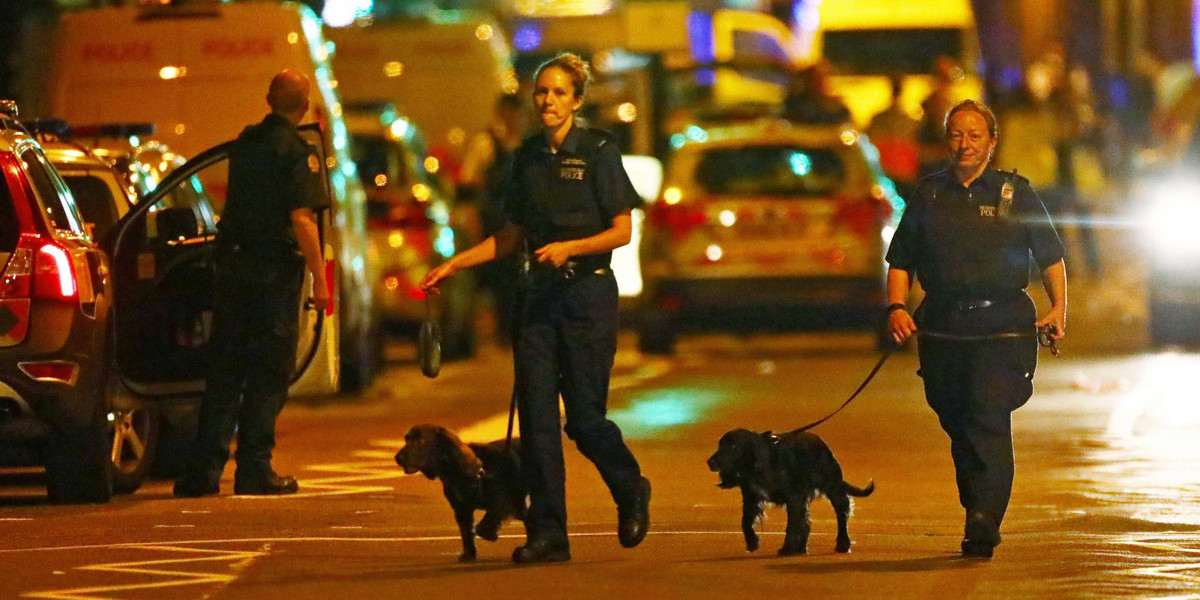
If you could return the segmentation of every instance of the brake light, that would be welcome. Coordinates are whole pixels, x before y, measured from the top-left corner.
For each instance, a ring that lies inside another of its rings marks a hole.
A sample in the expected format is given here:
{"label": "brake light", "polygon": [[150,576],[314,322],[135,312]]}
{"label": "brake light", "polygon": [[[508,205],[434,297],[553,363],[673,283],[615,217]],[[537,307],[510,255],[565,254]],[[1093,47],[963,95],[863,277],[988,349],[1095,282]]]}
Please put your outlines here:
{"label": "brake light", "polygon": [[671,203],[661,198],[651,206],[647,215],[647,222],[650,226],[664,228],[670,233],[672,241],[678,241],[686,237],[695,229],[705,225],[708,221],[708,215],[704,208],[704,202],[698,200],[678,201]]}
{"label": "brake light", "polygon": [[67,300],[78,298],[78,287],[72,258],[67,250],[56,243],[34,235],[25,235],[11,254],[0,278],[0,298],[33,298]]}
{"label": "brake light", "polygon": [[78,290],[71,258],[66,250],[53,242],[46,242],[39,248],[34,263],[33,297],[37,298],[60,299],[65,300],[78,298]]}
{"label": "brake light", "polygon": [[880,201],[873,196],[869,196],[863,199],[847,199],[842,201],[834,219],[837,224],[862,237],[878,236],[884,219],[891,214],[891,206],[885,201]]}

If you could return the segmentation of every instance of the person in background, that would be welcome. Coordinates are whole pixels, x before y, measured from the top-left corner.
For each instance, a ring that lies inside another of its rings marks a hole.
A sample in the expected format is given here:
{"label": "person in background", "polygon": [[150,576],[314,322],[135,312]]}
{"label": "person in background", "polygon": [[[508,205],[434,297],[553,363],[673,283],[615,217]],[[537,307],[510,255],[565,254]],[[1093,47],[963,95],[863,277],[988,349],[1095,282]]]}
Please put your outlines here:
{"label": "person in background", "polygon": [[919,157],[920,147],[916,138],[921,123],[903,109],[900,102],[903,86],[903,75],[894,75],[890,77],[892,95],[892,100],[889,107],[873,117],[866,131],[868,137],[880,152],[880,163],[885,173],[894,183],[901,198],[910,198],[917,181],[920,166]]}
{"label": "person in background", "polygon": [[[502,192],[504,184],[508,179],[516,150],[520,145],[528,127],[525,105],[522,97],[516,94],[505,94],[497,100],[493,119],[486,130],[473,137],[463,158],[458,191],[460,200],[473,204],[476,208],[480,227],[480,240],[490,237],[502,228],[505,222]],[[512,285],[520,265],[514,256],[495,259],[479,266],[478,282],[491,296],[497,329],[497,338],[505,344],[511,343],[516,288]]]}

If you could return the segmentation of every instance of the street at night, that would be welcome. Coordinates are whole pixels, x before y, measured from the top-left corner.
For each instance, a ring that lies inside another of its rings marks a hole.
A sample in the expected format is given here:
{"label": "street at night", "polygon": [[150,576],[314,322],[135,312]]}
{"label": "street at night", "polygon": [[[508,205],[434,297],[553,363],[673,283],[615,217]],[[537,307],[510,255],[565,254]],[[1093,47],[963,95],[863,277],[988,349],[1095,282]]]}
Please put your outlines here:
{"label": "street at night", "polygon": [[747,554],[739,528],[740,498],[736,490],[719,490],[705,463],[723,432],[737,427],[782,431],[813,421],[839,405],[878,360],[869,334],[700,335],[684,337],[674,358],[642,357],[627,334],[621,338],[610,410],[653,483],[651,532],[635,550],[618,546],[613,504],[594,468],[567,442],[568,493],[572,562],[549,566],[514,566],[508,555],[525,539],[520,523],[509,522],[497,543],[480,541],[478,562],[457,564],[460,542],[439,482],[402,474],[392,457],[410,426],[428,421],[455,429],[469,442],[504,437],[511,361],[505,349],[489,345],[473,360],[448,364],[436,380],[422,377],[406,344],[392,345],[388,370],[363,397],[292,402],[281,415],[277,466],[301,481],[301,493],[281,498],[233,497],[231,464],[220,497],[175,500],[168,481],[155,480],[106,506],[50,506],[35,474],[5,480],[0,596],[8,598],[381,598],[422,597],[729,598],[749,595],[842,598],[1181,598],[1197,594],[1200,560],[1200,492],[1194,430],[1200,420],[1189,381],[1200,365],[1196,354],[1147,351],[1137,254],[1115,251],[1137,246],[1127,233],[1108,232],[1109,286],[1081,277],[1072,284],[1071,328],[1060,359],[1041,352],[1034,399],[1014,414],[1017,480],[1001,543],[991,561],[963,559],[957,551],[963,528],[946,438],[924,402],[914,351],[895,354],[859,399],[816,431],[833,449],[851,485],[877,484],[874,495],[856,500],[850,526],[852,553],[834,554],[834,515],[825,499],[815,500],[808,556],[776,557],[786,519],[783,509],[767,509],[761,550]]}

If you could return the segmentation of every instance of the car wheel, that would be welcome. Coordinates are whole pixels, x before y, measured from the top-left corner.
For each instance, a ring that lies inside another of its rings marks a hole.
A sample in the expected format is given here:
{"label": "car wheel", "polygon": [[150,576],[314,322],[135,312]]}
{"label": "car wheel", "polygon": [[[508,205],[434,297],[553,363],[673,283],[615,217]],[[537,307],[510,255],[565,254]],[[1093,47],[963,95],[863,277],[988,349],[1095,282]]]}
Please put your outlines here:
{"label": "car wheel", "polygon": [[127,408],[116,408],[111,411],[107,429],[110,442],[110,463],[113,491],[118,494],[128,494],[138,489],[150,474],[157,452],[160,430],[160,417],[158,406],[154,403],[135,400]]}
{"label": "car wheel", "polygon": [[47,442],[46,453],[46,471],[48,495],[52,503],[106,503],[112,498],[113,490],[109,461],[110,442],[104,424],[95,424],[84,427],[55,428]]}
{"label": "car wheel", "polygon": [[660,355],[673,355],[677,335],[674,327],[670,322],[669,317],[663,315],[651,314],[644,315],[638,329],[638,348],[643,354]]}

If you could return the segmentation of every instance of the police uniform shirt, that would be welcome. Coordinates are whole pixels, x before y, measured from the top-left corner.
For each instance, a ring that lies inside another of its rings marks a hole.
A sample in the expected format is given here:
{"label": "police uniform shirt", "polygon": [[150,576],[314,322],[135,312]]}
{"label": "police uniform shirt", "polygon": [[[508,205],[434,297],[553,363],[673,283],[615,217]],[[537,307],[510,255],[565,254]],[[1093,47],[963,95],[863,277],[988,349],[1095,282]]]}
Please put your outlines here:
{"label": "police uniform shirt", "polygon": [[[1030,256],[1042,270],[1063,259],[1065,250],[1041,200],[1025,178],[1001,171],[987,170],[968,186],[963,186],[949,169],[922,179],[897,228],[886,257],[889,267],[914,272],[928,296],[963,299],[1002,299],[1020,294],[1029,284]],[[1008,185],[1013,199],[1005,212],[1004,189]]]}
{"label": "police uniform shirt", "polygon": [[321,205],[311,181],[319,172],[319,164],[295,126],[284,117],[271,113],[259,123],[245,128],[234,144],[230,158],[227,201],[219,223],[218,239],[224,244],[236,245],[261,254],[297,253],[299,249],[291,219],[292,211],[302,208],[317,209]]}
{"label": "police uniform shirt", "polygon": [[[505,215],[509,220],[524,229],[531,251],[550,243],[586,238],[610,229],[615,216],[636,206],[639,200],[621,161],[621,155],[613,136],[600,130],[582,128],[576,125],[566,135],[557,153],[552,153],[543,132],[527,137],[517,150],[509,181],[503,193]],[[576,258],[582,268],[608,267],[612,256],[610,252]]]}

